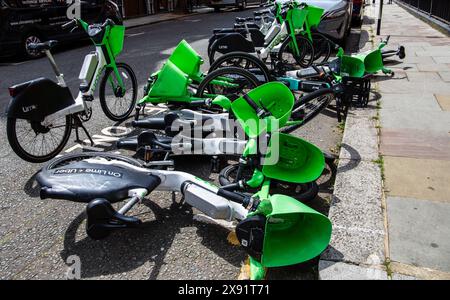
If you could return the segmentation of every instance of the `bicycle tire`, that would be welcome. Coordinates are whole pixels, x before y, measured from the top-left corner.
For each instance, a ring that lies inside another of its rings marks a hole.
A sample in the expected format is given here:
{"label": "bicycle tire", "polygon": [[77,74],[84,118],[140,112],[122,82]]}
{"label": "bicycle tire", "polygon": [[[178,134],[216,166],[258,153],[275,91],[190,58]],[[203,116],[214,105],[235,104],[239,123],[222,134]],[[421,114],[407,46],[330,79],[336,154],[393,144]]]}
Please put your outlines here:
{"label": "bicycle tire", "polygon": [[[280,185],[288,186],[289,188],[280,188],[285,192],[282,194],[290,194],[286,191],[289,189],[294,189],[294,193],[297,200],[304,202],[308,202],[314,199],[318,195],[319,189],[318,185],[315,181],[307,183],[301,184],[295,184],[287,182],[283,182],[274,180],[272,183],[277,184],[277,188],[278,190]],[[234,164],[226,167],[220,171],[219,176],[219,182],[220,186],[226,186],[233,183],[235,181],[230,179],[231,173],[235,172],[239,166],[239,164]],[[299,187],[301,188],[301,192],[295,192],[295,191]],[[249,192],[253,192],[250,189]]]}
{"label": "bicycle tire", "polygon": [[[290,52],[288,48],[292,42],[292,38],[289,36],[282,44],[278,53],[278,61],[282,63],[285,70],[286,68],[283,57],[283,53],[290,53],[293,57],[296,62],[300,67],[305,68],[309,67],[313,64],[314,60],[314,48],[311,42],[306,38],[300,35],[296,35],[297,44],[301,51],[301,55],[298,57],[294,55]],[[305,58],[308,54],[310,58]],[[295,69],[295,65],[291,67]]]}
{"label": "bicycle tire", "polygon": [[138,91],[137,90],[138,88],[136,76],[134,72],[130,66],[124,63],[117,63],[117,69],[121,68],[125,69],[131,78],[132,90],[133,88],[132,95],[132,99],[128,108],[123,114],[117,115],[112,112],[111,111],[108,106],[105,93],[106,85],[108,81],[109,76],[113,73],[113,69],[111,68],[106,69],[102,79],[100,83],[99,90],[99,94],[100,102],[102,109],[104,113],[110,120],[118,122],[126,120],[134,110],[136,105]]}
{"label": "bicycle tire", "polygon": [[[227,67],[238,67],[243,68],[250,72],[256,76],[260,76],[264,78],[263,80],[259,80],[263,83],[271,81],[271,77],[270,72],[266,64],[257,57],[248,53],[244,52],[231,52],[222,56],[215,61],[210,67],[209,72],[213,71],[220,68]],[[244,61],[250,62],[243,67],[240,65],[236,65]],[[226,61],[233,65],[223,66]],[[250,68],[252,63],[256,68]]]}
{"label": "bicycle tire", "polygon": [[7,119],[6,130],[7,128],[7,135],[8,141],[13,151],[22,159],[28,162],[35,163],[40,163],[45,162],[53,158],[57,155],[63,150],[66,145],[71,134],[72,125],[71,122],[71,116],[67,115],[65,118],[65,126],[64,133],[62,137],[61,141],[54,150],[50,151],[48,154],[40,156],[31,154],[25,150],[18,140],[17,132],[16,127],[17,118],[9,117]]}
{"label": "bicycle tire", "polygon": [[[335,96],[333,89],[325,88],[310,93],[302,97],[295,103],[292,115],[299,113],[306,108],[310,109],[309,112],[304,114],[301,119],[302,123],[285,127],[281,129],[281,133],[290,133],[303,126],[313,119],[327,107],[334,98]],[[318,105],[314,105],[313,100],[319,99]]]}
{"label": "bicycle tire", "polygon": [[[211,89],[210,83],[218,77],[229,74],[235,74],[243,77],[248,80],[252,87],[252,89],[260,85],[261,83],[253,74],[246,70],[241,68],[233,67],[228,67],[224,68],[221,68],[213,71],[208,74],[202,81],[197,88],[196,97],[201,98],[205,98],[204,92],[208,90],[208,93],[215,94]],[[233,95],[238,96],[234,92]]]}

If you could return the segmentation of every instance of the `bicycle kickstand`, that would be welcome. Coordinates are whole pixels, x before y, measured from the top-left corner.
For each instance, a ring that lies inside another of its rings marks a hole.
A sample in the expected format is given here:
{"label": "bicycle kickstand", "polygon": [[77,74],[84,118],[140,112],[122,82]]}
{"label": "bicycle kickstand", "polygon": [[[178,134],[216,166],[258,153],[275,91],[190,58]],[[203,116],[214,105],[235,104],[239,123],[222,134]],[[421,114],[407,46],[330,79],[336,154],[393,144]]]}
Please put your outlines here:
{"label": "bicycle kickstand", "polygon": [[91,146],[94,146],[95,143],[87,130],[78,116],[74,117],[73,118],[74,124],[76,136],[76,142],[78,143],[82,143],[84,142],[80,140],[79,135],[79,128],[81,127],[84,132],[88,138],[91,144]]}

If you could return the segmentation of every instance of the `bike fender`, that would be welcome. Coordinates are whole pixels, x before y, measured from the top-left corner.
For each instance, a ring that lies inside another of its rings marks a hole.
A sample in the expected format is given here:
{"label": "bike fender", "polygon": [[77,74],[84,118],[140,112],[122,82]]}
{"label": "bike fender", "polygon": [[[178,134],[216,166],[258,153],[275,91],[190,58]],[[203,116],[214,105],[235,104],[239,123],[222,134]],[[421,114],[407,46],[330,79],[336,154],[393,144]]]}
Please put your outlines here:
{"label": "bike fender", "polygon": [[51,80],[46,78],[40,78],[14,86],[11,89],[16,89],[17,95],[10,101],[7,112],[7,116],[15,118],[41,122],[45,119],[45,117],[58,111],[75,103],[74,99],[70,91],[67,87],[62,87]]}
{"label": "bike fender", "polygon": [[246,39],[244,36],[239,33],[230,33],[223,36],[215,41],[211,48],[211,52],[216,51],[223,54],[236,51],[241,51],[249,53],[250,52],[255,52],[255,49],[252,43]]}

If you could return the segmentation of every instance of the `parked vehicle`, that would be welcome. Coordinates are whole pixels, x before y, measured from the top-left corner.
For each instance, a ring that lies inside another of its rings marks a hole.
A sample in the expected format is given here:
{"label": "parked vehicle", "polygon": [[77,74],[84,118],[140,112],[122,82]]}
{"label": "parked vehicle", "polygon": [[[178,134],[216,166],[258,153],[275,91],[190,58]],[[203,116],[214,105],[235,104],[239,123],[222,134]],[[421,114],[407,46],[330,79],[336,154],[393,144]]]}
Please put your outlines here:
{"label": "parked vehicle", "polygon": [[[89,38],[85,31],[81,29],[76,30],[70,33],[61,29],[61,25],[68,22],[67,13],[69,6],[66,1],[50,0],[38,0],[34,1],[16,0],[0,0],[0,56],[12,56],[18,53],[28,58],[36,58],[42,56],[42,53],[29,50],[28,45],[32,43],[39,43],[49,40],[56,40],[63,42],[78,40],[82,38]],[[116,4],[110,0],[81,0],[81,16],[88,24],[98,23],[102,23],[108,18],[112,20],[116,24],[122,24],[122,18]]]}
{"label": "parked vehicle", "polygon": [[259,0],[210,0],[207,6],[215,9],[215,12],[219,12],[221,8],[230,7],[234,7],[238,8],[242,10],[246,8],[248,4],[259,4],[263,1]]}
{"label": "parked vehicle", "polygon": [[[302,0],[299,2],[303,2],[309,5],[320,7],[324,9],[324,14],[320,23],[318,27],[318,31],[330,37],[340,44],[340,45],[344,45],[346,38],[347,37],[351,27],[352,9],[353,5],[352,0]],[[277,0],[277,2],[286,2],[290,0]]]}

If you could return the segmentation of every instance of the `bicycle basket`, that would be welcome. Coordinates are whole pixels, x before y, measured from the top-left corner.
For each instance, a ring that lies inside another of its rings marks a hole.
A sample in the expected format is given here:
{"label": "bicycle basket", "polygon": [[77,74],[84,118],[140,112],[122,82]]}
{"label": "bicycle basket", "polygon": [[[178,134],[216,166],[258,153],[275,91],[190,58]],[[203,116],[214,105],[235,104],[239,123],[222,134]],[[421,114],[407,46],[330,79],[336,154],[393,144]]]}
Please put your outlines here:
{"label": "bicycle basket", "polygon": [[170,61],[174,64],[182,71],[187,74],[190,78],[194,79],[196,78],[200,78],[201,74],[200,67],[203,63],[203,59],[199,55],[185,40],[182,40],[177,46],[169,58]]}
{"label": "bicycle basket", "polygon": [[[284,126],[290,117],[294,103],[294,97],[291,91],[283,83],[277,82],[269,82],[254,89],[248,93],[248,96],[260,106],[264,108],[271,113],[274,124],[278,121],[278,128]],[[277,129],[277,128],[268,128],[266,122],[261,122],[255,111],[246,101],[243,97],[241,97],[232,102],[231,109],[247,135],[251,138],[257,137],[264,131],[270,132]],[[270,122],[269,127],[272,122]]]}
{"label": "bicycle basket", "polygon": [[306,18],[308,14],[308,10],[304,9],[295,8],[291,9],[290,9],[287,15],[287,19],[292,27],[293,30],[302,29],[304,25]]}
{"label": "bicycle basket", "polygon": [[125,27],[121,25],[113,25],[115,26],[111,26],[110,33],[109,32],[108,42],[112,53],[114,57],[118,55],[122,51],[124,42],[125,31]]}
{"label": "bicycle basket", "polygon": [[277,132],[272,135],[269,143],[268,152],[264,160],[262,172],[268,178],[294,183],[305,183],[315,181],[322,174],[325,164],[324,156],[321,150],[314,145],[300,138],[290,135]]}
{"label": "bicycle basket", "polygon": [[267,217],[261,262],[264,267],[278,267],[301,263],[316,257],[325,250],[330,241],[332,230],[332,225],[330,220],[325,216],[297,200],[285,195],[276,194],[269,197],[272,210]]}
{"label": "bicycle basket", "polygon": [[375,73],[383,69],[384,67],[382,55],[381,50],[377,49],[376,49],[367,54],[364,58],[365,72],[368,73]]}
{"label": "bicycle basket", "polygon": [[176,98],[188,96],[188,91],[187,89],[189,82],[188,76],[183,72],[175,65],[171,62],[167,61],[160,71],[157,74],[157,79],[153,84],[149,92],[149,96],[154,98],[163,97],[172,97]]}
{"label": "bicycle basket", "polygon": [[348,107],[352,106],[361,107],[367,107],[370,96],[371,83],[370,78],[363,78],[343,77],[342,82],[344,86],[344,92],[342,96],[342,102]]}
{"label": "bicycle basket", "polygon": [[361,57],[344,55],[341,57],[340,70],[340,75],[344,77],[344,76],[351,77],[360,77],[364,76],[365,72],[364,59],[359,58]]}
{"label": "bicycle basket", "polygon": [[308,25],[311,27],[317,27],[319,24],[321,20],[322,14],[323,16],[324,9],[322,8],[310,5],[306,8],[308,12],[307,17]]}

